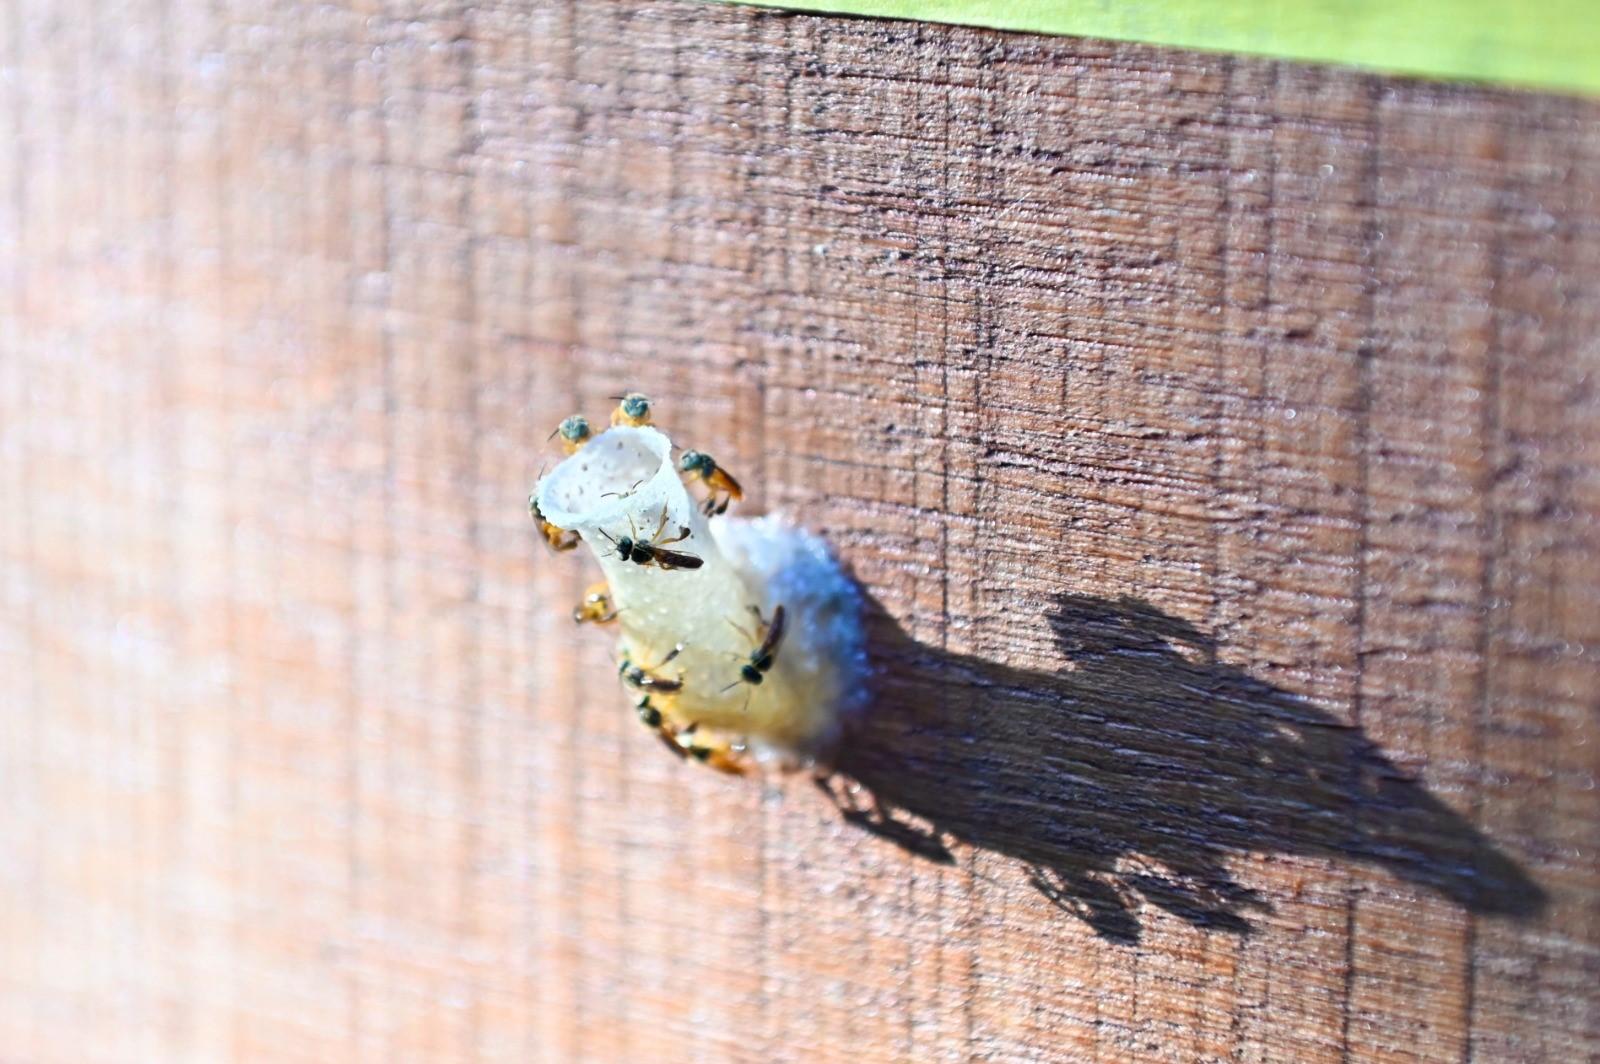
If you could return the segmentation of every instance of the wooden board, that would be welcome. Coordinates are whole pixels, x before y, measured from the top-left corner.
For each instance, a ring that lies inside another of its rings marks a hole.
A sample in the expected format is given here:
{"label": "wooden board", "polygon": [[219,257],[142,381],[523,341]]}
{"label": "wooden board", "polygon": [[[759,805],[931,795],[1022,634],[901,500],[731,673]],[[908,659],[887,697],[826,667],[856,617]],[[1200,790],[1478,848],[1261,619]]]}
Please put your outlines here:
{"label": "wooden board", "polygon": [[[1600,786],[1600,104],[1142,47],[678,3],[132,1],[116,5],[13,0],[0,20],[0,840],[0,1057],[10,1060],[1177,1061],[1577,1061],[1600,1055]],[[657,397],[664,423],[712,451],[753,489],[748,509],[794,512],[832,540],[873,597],[879,709],[844,764],[883,798],[798,778],[732,781],[666,757],[612,689],[607,641],[567,618],[589,569],[539,550],[524,509],[556,419],[636,385]]]}

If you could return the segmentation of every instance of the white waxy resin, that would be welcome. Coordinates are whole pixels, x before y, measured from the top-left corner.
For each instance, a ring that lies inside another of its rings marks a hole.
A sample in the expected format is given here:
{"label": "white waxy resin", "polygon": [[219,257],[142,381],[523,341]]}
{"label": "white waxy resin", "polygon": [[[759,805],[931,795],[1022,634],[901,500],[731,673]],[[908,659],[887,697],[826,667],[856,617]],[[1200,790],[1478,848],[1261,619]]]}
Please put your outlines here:
{"label": "white waxy resin", "polygon": [[[837,740],[844,720],[866,702],[866,667],[859,592],[818,537],[775,518],[706,517],[679,476],[668,437],[654,428],[617,427],[601,433],[541,479],[535,495],[545,521],[578,533],[595,554],[607,580],[620,627],[619,655],[667,679],[683,679],[681,692],[652,694],[652,702],[676,730],[697,724],[696,737],[714,736],[736,745],[747,742],[757,755],[775,750],[804,755],[825,754]],[[702,558],[698,569],[664,569],[623,560],[612,542],[627,537],[649,543],[660,527],[668,539],[687,527],[690,536],[666,547]],[[740,682],[740,667],[756,648],[757,624],[751,605],[770,621],[778,605],[785,607],[786,629],[774,663],[759,686]],[[679,644],[684,649],[668,664],[655,668]]]}

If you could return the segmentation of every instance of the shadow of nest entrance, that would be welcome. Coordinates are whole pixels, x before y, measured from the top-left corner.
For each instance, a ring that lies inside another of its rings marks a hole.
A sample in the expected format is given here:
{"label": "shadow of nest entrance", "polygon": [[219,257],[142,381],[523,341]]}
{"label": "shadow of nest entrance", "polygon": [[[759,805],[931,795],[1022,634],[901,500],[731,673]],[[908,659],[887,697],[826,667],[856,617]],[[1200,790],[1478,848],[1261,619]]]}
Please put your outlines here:
{"label": "shadow of nest entrance", "polygon": [[1143,906],[1154,906],[1199,927],[1246,935],[1269,902],[1230,874],[1229,859],[1243,853],[1306,854],[1380,866],[1473,912],[1528,918],[1544,908],[1545,894],[1508,856],[1393,763],[1361,732],[1294,695],[1217,661],[1214,641],[1188,623],[1137,600],[1062,594],[1048,616],[1068,668],[1055,672],[1021,670],[919,644],[873,602],[868,625],[877,676],[874,707],[822,786],[847,821],[926,860],[952,864],[954,841],[1010,856],[1025,865],[1036,889],[1110,941],[1137,942]]}

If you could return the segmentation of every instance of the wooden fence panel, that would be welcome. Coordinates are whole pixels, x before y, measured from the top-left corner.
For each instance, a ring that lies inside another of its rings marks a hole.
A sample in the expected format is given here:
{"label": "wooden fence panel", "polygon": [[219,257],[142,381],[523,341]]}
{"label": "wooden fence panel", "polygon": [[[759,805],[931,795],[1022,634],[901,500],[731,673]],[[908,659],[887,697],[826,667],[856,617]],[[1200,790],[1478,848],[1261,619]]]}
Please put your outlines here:
{"label": "wooden fence panel", "polygon": [[[1136,46],[673,2],[10,0],[0,13],[0,470],[0,1058],[8,1060],[686,1060],[1575,1061],[1600,1055],[1600,786],[1600,105],[1574,99]],[[607,640],[570,624],[585,565],[540,551],[524,508],[558,418],[638,386],[669,428],[712,449],[751,488],[747,511],[785,510],[826,534],[871,594],[878,702],[826,793],[803,776],[731,780],[666,757],[612,688]]]}

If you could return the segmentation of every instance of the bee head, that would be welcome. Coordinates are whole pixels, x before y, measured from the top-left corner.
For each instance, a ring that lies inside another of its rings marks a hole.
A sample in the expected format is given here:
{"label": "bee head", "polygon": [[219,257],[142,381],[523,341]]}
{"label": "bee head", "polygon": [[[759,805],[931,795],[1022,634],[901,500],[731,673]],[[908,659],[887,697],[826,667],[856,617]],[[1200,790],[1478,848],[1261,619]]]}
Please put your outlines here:
{"label": "bee head", "polygon": [[632,420],[639,421],[648,417],[650,408],[650,400],[642,393],[633,392],[622,397],[620,405],[623,413]]}
{"label": "bee head", "polygon": [[704,475],[709,474],[715,465],[709,454],[695,450],[688,450],[683,453],[680,460],[680,468],[683,472]]}
{"label": "bee head", "polygon": [[591,434],[591,430],[587,419],[579,413],[565,418],[558,427],[558,432],[564,440],[574,444],[580,443],[588,439]]}

